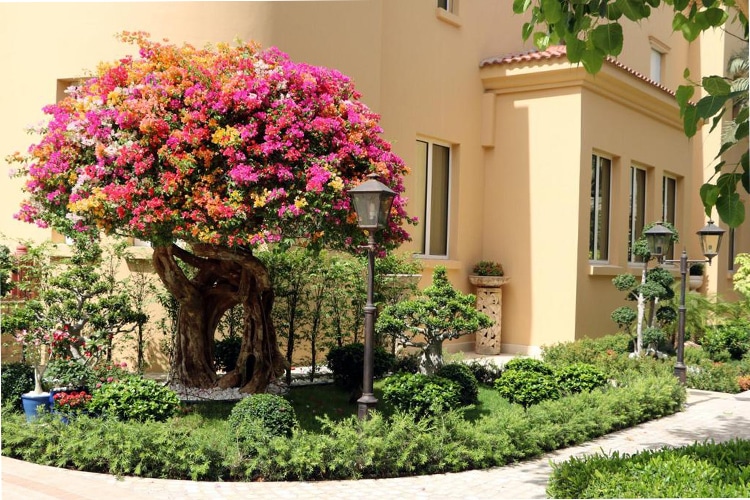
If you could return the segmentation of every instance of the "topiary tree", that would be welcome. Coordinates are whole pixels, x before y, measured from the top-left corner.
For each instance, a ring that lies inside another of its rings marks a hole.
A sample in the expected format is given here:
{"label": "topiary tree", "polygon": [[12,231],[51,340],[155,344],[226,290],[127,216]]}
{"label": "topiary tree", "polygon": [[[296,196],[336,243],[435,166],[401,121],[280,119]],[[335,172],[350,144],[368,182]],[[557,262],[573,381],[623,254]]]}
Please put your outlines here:
{"label": "topiary tree", "polygon": [[[120,38],[139,47],[139,55],[100,65],[92,77],[69,89],[67,98],[44,109],[51,119],[39,132],[43,138],[24,155],[16,154],[9,161],[19,163],[18,175],[28,178],[25,187],[28,198],[17,217],[23,221],[50,226],[67,235],[102,232],[135,237],[153,243],[153,266],[164,284],[179,303],[172,367],[173,377],[186,386],[209,387],[217,383],[213,351],[215,328],[225,312],[239,303],[243,308],[243,340],[237,366],[218,382],[221,387],[239,386],[243,392],[262,392],[286,367],[270,316],[274,294],[266,267],[253,251],[270,243],[289,244],[297,240],[312,248],[328,247],[349,250],[365,243],[346,193],[375,172],[396,194],[388,227],[376,234],[381,248],[393,248],[407,239],[402,178],[408,169],[380,136],[379,117],[364,105],[350,80],[337,71],[293,62],[277,49],[262,50],[254,43],[203,49],[150,41],[144,33],[123,33]],[[185,272],[179,263],[185,263],[193,272]]]}
{"label": "topiary tree", "polygon": [[492,325],[492,319],[475,309],[475,295],[461,293],[450,284],[444,266],[437,266],[434,271],[431,285],[412,300],[403,301],[383,309],[376,322],[376,331],[380,334],[392,335],[403,346],[420,348],[420,371],[431,376],[443,363],[442,350],[443,342],[469,334]]}
{"label": "topiary tree", "polygon": [[[656,224],[651,222],[643,228],[642,235],[634,244],[632,250],[633,255],[642,259],[644,264],[640,284],[632,274],[620,274],[611,281],[618,290],[626,293],[626,300],[636,302],[636,311],[628,306],[622,306],[614,310],[611,317],[623,331],[631,333],[633,323],[636,323],[636,341],[634,345],[634,352],[640,356],[643,347],[647,346],[656,349],[665,338],[664,328],[675,320],[676,312],[673,306],[665,302],[675,297],[672,287],[674,279],[669,271],[659,268],[648,269],[648,262],[652,259],[644,233]],[[673,244],[679,241],[679,236],[673,225],[667,222],[660,222],[672,231],[671,242]]]}

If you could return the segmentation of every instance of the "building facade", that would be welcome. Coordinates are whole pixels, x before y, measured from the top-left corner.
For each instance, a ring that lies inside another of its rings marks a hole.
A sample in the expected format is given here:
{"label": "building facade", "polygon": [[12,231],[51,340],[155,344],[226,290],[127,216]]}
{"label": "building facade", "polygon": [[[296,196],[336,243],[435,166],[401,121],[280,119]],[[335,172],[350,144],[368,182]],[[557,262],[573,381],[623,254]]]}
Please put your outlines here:
{"label": "building facade", "polygon": [[[464,291],[474,291],[467,278],[475,261],[498,260],[511,280],[503,287],[502,340],[504,353],[536,353],[541,345],[615,332],[609,313],[625,302],[610,282],[615,275],[629,271],[639,275],[643,265],[630,256],[630,245],[647,222],[669,219],[681,233],[681,243],[693,259],[701,255],[696,232],[706,221],[698,194],[700,185],[710,176],[719,138],[704,127],[692,141],[685,138],[674,93],[688,67],[692,75],[723,74],[727,60],[742,44],[722,31],[707,33],[691,46],[672,30],[670,12],[660,9],[645,23],[624,25],[625,48],[617,60],[608,60],[596,76],[566,61],[564,46],[540,52],[520,39],[524,18],[513,14],[509,1],[497,0],[363,0],[314,2],[0,3],[0,58],[5,76],[0,83],[0,156],[25,150],[32,141],[23,128],[42,119],[42,106],[60,99],[69,83],[86,76],[101,61],[115,60],[133,50],[113,38],[120,31],[144,31],[159,39],[199,46],[238,38],[280,48],[295,60],[336,68],[353,79],[365,102],[382,117],[384,136],[412,170],[405,182],[410,214],[421,219],[404,250],[417,254],[424,264],[424,285],[436,265],[447,266],[452,283]],[[0,180],[1,242],[13,248],[15,239],[45,240],[51,233],[12,219],[22,199],[20,178]],[[750,231],[746,225],[734,231],[708,272],[703,292],[731,297],[732,252],[750,251]],[[473,350],[473,336],[456,341],[452,349]]]}

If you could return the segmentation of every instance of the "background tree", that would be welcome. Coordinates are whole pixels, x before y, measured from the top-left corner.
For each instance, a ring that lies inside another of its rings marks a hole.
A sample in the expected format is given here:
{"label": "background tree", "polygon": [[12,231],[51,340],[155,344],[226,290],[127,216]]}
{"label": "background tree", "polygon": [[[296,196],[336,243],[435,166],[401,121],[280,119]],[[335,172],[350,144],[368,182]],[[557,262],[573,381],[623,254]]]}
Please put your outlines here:
{"label": "background tree", "polygon": [[0,298],[8,294],[11,290],[13,286],[12,279],[13,261],[10,250],[6,245],[0,245]]}
{"label": "background tree", "polygon": [[385,307],[377,319],[376,330],[381,335],[391,335],[401,344],[407,347],[417,347],[420,351],[420,370],[427,375],[431,375],[443,365],[442,351],[443,341],[456,339],[492,325],[492,319],[475,309],[475,296],[471,294],[464,294],[453,287],[449,281],[444,267],[438,265],[433,272],[432,284],[412,300],[407,300]]}
{"label": "background tree", "polygon": [[[18,216],[22,220],[53,227],[64,234],[107,232],[151,241],[153,248],[153,265],[165,286],[180,304],[172,370],[176,379],[187,386],[208,387],[217,383],[213,352],[214,333],[223,313],[239,303],[243,309],[243,343],[236,368],[218,381],[221,387],[240,386],[244,392],[263,391],[270,380],[282,374],[285,364],[270,317],[274,294],[266,267],[252,252],[267,243],[302,241],[312,248],[328,247],[349,250],[366,242],[358,227],[346,192],[374,173],[396,193],[388,228],[377,233],[378,244],[391,249],[407,239],[402,179],[408,169],[380,136],[379,117],[363,104],[351,81],[339,72],[290,61],[281,51],[244,43],[202,49],[149,41],[146,35],[124,33],[120,39],[138,45],[139,55],[100,65],[92,77],[69,89],[67,98],[44,109],[51,119],[38,131],[43,137],[24,155],[16,154],[9,160],[21,163],[17,174],[26,177],[25,192],[29,195]],[[184,273],[180,261],[195,271]]]}
{"label": "background tree", "polygon": [[[582,64],[589,73],[598,73],[606,57],[620,55],[624,42],[621,22],[628,20],[636,22],[649,18],[653,9],[665,5],[674,10],[673,29],[681,32],[685,39],[692,42],[704,31],[722,27],[728,22],[738,24],[744,40],[748,40],[748,1],[743,0],[513,0],[514,13],[530,13],[530,20],[522,26],[522,36],[524,40],[532,38],[536,46],[544,51],[549,45],[564,43],[569,61]],[[740,225],[745,219],[745,207],[738,192],[738,184],[750,194],[750,164],[747,148],[748,126],[748,112],[747,99],[735,101],[738,97],[746,96],[746,90],[732,89],[731,77],[713,75],[703,77],[700,82],[690,81],[677,89],[676,96],[681,109],[686,136],[693,137],[704,120],[712,120],[712,132],[723,119],[732,124],[733,134],[723,134],[722,145],[715,158],[714,175],[699,189],[706,213],[710,218],[714,206],[723,222],[732,227]],[[734,165],[727,165],[722,158],[729,150],[738,147],[740,160]],[[707,94],[695,104],[691,103],[696,87],[702,87]],[[735,111],[730,118],[724,117],[728,102],[735,104]],[[746,50],[743,57],[747,61],[748,55]],[[689,79],[689,70],[684,75]]]}

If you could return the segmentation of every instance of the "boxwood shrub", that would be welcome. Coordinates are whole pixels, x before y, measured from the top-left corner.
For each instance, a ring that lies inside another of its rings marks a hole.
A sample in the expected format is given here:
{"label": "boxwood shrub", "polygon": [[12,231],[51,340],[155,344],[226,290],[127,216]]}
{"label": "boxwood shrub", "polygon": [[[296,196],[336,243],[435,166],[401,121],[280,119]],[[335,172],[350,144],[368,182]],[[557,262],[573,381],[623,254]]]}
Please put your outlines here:
{"label": "boxwood shrub", "polygon": [[429,376],[422,374],[401,373],[388,377],[383,384],[383,401],[399,411],[410,413],[419,418],[438,415],[460,407],[461,403],[460,397],[461,389],[460,385],[453,381],[437,376]]}
{"label": "boxwood shrub", "polygon": [[613,453],[609,455],[601,454],[580,458],[572,458],[560,464],[554,464],[547,491],[549,498],[744,498],[750,497],[750,440],[735,439],[724,443],[698,443],[677,449],[648,450],[632,455]]}
{"label": "boxwood shrub", "polygon": [[560,368],[555,371],[555,378],[559,388],[564,393],[576,393],[590,391],[607,383],[607,379],[603,371],[592,365],[584,363],[574,363]]}
{"label": "boxwood shrub", "polygon": [[452,363],[441,366],[435,373],[438,377],[442,377],[455,382],[461,387],[459,396],[461,405],[470,405],[478,403],[478,381],[469,367],[462,363]]}
{"label": "boxwood shrub", "polygon": [[498,391],[502,397],[513,403],[521,404],[525,409],[532,405],[537,404],[545,400],[556,399],[560,397],[560,391],[557,383],[552,373],[544,373],[534,370],[529,371],[525,370],[511,369],[506,369],[500,378],[495,381],[494,386]]}
{"label": "boxwood shrub", "polygon": [[263,430],[273,435],[282,436],[290,436],[297,425],[297,418],[293,407],[286,399],[280,396],[271,394],[255,394],[239,401],[233,408],[228,419],[230,426],[238,436],[254,435],[256,430],[255,424],[260,424]]}
{"label": "boxwood shrub", "polygon": [[[348,345],[332,347],[327,354],[327,363],[333,374],[334,382],[345,389],[354,390],[361,386],[363,374],[364,345],[360,343],[353,343]],[[396,363],[396,357],[381,347],[375,347],[373,353],[373,375],[376,379],[381,378],[393,369]]]}
{"label": "boxwood shrub", "polygon": [[170,389],[152,380],[132,375],[120,380],[105,384],[93,391],[92,398],[87,405],[87,410],[93,414],[122,420],[149,421],[164,421],[173,416],[178,410],[180,403],[178,395]]}

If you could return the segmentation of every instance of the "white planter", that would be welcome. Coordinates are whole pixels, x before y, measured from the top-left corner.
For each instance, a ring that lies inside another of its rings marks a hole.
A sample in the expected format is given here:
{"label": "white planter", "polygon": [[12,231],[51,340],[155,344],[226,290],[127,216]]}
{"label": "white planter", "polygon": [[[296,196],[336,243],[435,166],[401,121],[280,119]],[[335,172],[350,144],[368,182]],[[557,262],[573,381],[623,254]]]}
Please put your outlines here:
{"label": "white planter", "polygon": [[703,277],[702,275],[696,276],[694,276],[690,275],[688,283],[690,291],[691,290],[696,290],[702,286],[703,284]]}

